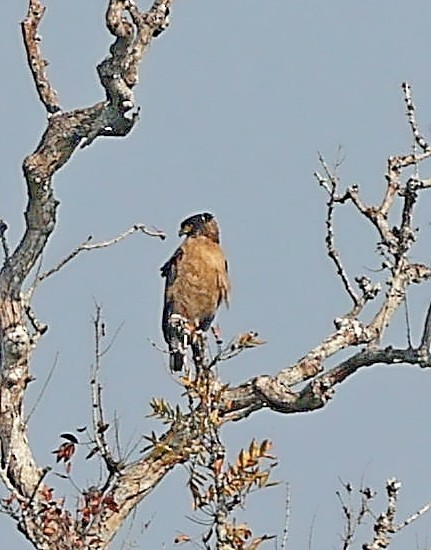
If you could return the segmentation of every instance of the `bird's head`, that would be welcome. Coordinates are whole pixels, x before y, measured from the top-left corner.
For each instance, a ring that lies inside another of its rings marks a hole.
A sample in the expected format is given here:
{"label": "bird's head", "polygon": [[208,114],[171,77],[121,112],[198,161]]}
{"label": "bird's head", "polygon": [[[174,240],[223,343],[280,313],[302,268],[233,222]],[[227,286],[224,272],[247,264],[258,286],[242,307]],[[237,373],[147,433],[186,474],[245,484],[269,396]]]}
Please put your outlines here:
{"label": "bird's head", "polygon": [[214,217],[211,213],[206,212],[204,213],[194,215],[186,219],[181,223],[179,231],[179,236],[196,236],[200,235],[205,236],[217,242],[219,239],[219,232],[217,223]]}

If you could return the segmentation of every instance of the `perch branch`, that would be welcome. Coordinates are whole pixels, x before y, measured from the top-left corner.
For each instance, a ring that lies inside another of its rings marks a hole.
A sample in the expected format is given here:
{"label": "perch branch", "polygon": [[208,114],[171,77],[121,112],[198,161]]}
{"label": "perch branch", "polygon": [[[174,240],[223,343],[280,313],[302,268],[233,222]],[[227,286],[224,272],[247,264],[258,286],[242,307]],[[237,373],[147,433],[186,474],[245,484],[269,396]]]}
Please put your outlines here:
{"label": "perch branch", "polygon": [[[376,206],[367,206],[359,196],[359,189],[355,186],[349,187],[344,196],[333,196],[333,201],[342,203],[351,200],[359,212],[374,225],[387,252],[387,291],[381,299],[375,314],[367,324],[350,315],[335,320],[335,331],[294,364],[273,376],[260,375],[236,387],[221,386],[218,416],[220,423],[238,420],[266,407],[285,414],[307,412],[324,407],[332,399],[336,387],[361,369],[378,364],[396,365],[401,363],[431,369],[430,349],[400,349],[380,346],[384,333],[394,314],[403,302],[409,285],[422,283],[431,277],[431,268],[427,265],[412,262],[407,255],[414,241],[406,236],[412,223],[412,211],[416,203],[408,193],[417,191],[417,185],[414,181],[410,190],[403,186],[401,177],[403,169],[428,157],[429,153],[392,157],[388,160],[387,186],[380,204]],[[138,461],[125,467],[114,482],[110,494],[121,510],[117,513],[107,510],[96,521],[95,526],[101,534],[104,548],[123,520],[140,501],[145,498],[173,467],[188,460],[193,452],[193,446],[196,442],[190,415],[185,415],[173,424],[166,434],[153,443],[154,447]],[[325,371],[325,362],[340,351],[349,348],[358,350],[350,357]],[[389,225],[388,214],[397,200],[403,201],[398,229]],[[376,287],[366,278],[357,278],[365,299],[376,294]],[[392,497],[387,513],[388,517],[393,513],[394,501]],[[422,334],[429,335],[428,315]],[[328,183],[327,190],[332,191]]]}
{"label": "perch branch", "polygon": [[[276,411],[288,414],[311,411],[324,406],[332,396],[334,386],[340,383],[359,369],[379,363],[390,364],[415,364],[431,367],[431,362],[428,357],[428,364],[423,364],[423,358],[417,350],[374,349],[364,350],[321,376],[316,376],[322,369],[318,357],[319,353],[323,355],[330,352],[335,341],[341,342],[341,338],[350,339],[352,344],[366,337],[366,329],[347,320],[349,324],[339,328],[337,332],[290,369],[286,369],[274,377],[260,376],[238,387],[223,389],[218,411],[221,423],[243,418],[252,412],[268,407]],[[174,466],[187,461],[192,453],[196,440],[191,415],[185,415],[179,419],[141,460],[124,467],[114,481],[109,494],[118,505],[120,512],[114,513],[107,508],[96,520],[93,526],[103,542],[101,548],[105,547],[122,522],[138,503],[148,495]],[[301,390],[295,393],[289,385],[297,384],[310,378],[314,378]]]}

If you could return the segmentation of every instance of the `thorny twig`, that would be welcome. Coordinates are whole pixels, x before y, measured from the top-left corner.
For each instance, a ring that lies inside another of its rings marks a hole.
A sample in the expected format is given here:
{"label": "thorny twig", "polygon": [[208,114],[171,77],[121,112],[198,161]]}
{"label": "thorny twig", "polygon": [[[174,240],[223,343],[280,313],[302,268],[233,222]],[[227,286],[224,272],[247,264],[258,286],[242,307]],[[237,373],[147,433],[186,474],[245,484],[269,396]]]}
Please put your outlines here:
{"label": "thorny twig", "polygon": [[286,483],[285,511],[285,517],[281,541],[280,550],[286,550],[289,536],[290,516],[291,507],[290,498],[290,494],[289,483]]}

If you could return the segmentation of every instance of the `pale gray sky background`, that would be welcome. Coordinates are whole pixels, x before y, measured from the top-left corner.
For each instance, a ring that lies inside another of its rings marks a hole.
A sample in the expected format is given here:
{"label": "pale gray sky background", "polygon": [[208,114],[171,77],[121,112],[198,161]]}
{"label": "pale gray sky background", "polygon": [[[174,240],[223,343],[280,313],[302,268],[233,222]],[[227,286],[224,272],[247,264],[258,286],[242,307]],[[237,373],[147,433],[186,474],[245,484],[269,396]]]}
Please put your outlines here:
{"label": "pale gray sky background", "polygon": [[[429,136],[431,75],[429,66],[431,3],[427,0],[412,3],[389,0],[296,0],[178,0],[173,7],[171,28],[154,42],[143,63],[137,97],[142,109],[142,120],[127,139],[98,139],[91,147],[77,153],[55,179],[55,193],[61,202],[58,227],[47,248],[45,267],[54,264],[91,233],[96,241],[112,237],[138,221],[154,225],[170,234],[165,242],[137,235],[109,250],[84,254],[42,286],[35,299],[36,314],[51,327],[36,351],[31,373],[37,378],[29,390],[28,407],[36,398],[58,351],[59,361],[52,383],[30,422],[30,436],[39,464],[53,464],[52,450],[58,446],[59,434],[90,422],[89,378],[93,341],[91,321],[94,300],[102,303],[110,334],[124,321],[124,327],[103,367],[106,407],[120,416],[122,444],[163,426],[145,418],[151,396],[180,400],[181,389],[167,372],[165,357],[150,346],[148,338],[162,344],[159,325],[162,288],[159,268],[179,242],[176,235],[179,222],[189,214],[204,210],[214,211],[221,225],[223,243],[229,258],[233,287],[231,309],[219,316],[225,338],[254,328],[269,343],[222,366],[224,380],[236,383],[260,373],[274,373],[299,358],[331,331],[333,318],[345,312],[349,304],[324,250],[325,196],[313,179],[318,149],[332,162],[341,144],[345,158],[341,173],[345,183],[358,182],[367,200],[376,200],[382,193],[387,155],[409,152],[411,141],[405,120],[400,82],[410,80],[423,129]],[[262,412],[223,431],[233,455],[253,437],[273,439],[280,464],[274,477],[291,485],[291,549],[307,548],[310,529],[314,517],[314,550],[340,549],[341,511],[335,495],[341,477],[357,486],[362,478],[383,496],[385,480],[393,475],[402,480],[400,519],[431,499],[430,373],[399,366],[374,368],[359,373],[340,388],[331,404],[317,413],[288,416]],[[10,225],[9,236],[15,244],[22,233],[26,194],[21,173],[22,159],[34,149],[45,126],[45,114],[37,98],[24,58],[19,23],[26,13],[26,0],[3,2],[0,34],[2,77],[0,109],[3,128],[0,214]],[[106,54],[111,39],[103,24],[107,0],[46,0],[47,10],[42,28],[44,56],[50,61],[49,74],[65,109],[86,106],[104,98],[94,67]],[[201,529],[189,521],[190,498],[185,488],[186,472],[178,467],[139,509],[130,538],[140,548],[171,548],[177,532],[196,534]],[[373,232],[347,208],[339,217],[338,243],[353,276],[380,266]],[[281,533],[284,519],[284,487],[251,497],[245,516],[256,533]],[[424,548],[431,545],[430,515],[399,536],[392,550]],[[423,223],[422,239],[416,250],[418,260],[430,261],[430,200],[419,209],[418,223]],[[80,448],[73,471],[74,482],[83,489],[99,474],[95,464],[81,461],[87,451]],[[1,547],[16,550],[29,547],[8,518],[0,518]],[[415,340],[430,294],[429,285],[411,295]],[[406,343],[402,313],[386,341],[398,346]],[[53,478],[58,494],[74,495],[70,483]],[[139,531],[151,517],[152,522],[142,539]],[[112,547],[118,550],[125,536],[122,532]]]}

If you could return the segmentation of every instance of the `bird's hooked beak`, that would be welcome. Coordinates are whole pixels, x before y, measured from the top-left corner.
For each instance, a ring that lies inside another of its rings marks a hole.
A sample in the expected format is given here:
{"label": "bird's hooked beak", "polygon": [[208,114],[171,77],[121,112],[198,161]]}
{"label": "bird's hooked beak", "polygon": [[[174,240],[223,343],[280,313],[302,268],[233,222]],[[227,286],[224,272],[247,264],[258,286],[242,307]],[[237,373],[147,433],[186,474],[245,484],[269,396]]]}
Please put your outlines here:
{"label": "bird's hooked beak", "polygon": [[178,233],[179,238],[180,237],[189,235],[191,231],[191,227],[190,225],[186,225],[180,229]]}

